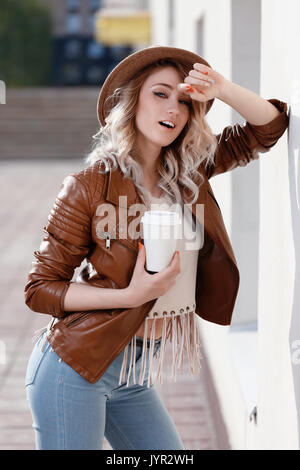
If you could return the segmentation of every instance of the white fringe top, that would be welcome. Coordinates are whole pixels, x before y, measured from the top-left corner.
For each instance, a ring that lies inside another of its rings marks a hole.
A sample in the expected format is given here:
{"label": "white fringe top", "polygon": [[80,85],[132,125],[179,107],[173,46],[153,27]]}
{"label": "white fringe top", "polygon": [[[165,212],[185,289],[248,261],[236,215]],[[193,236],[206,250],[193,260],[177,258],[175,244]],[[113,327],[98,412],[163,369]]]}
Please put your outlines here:
{"label": "white fringe top", "polygon": [[[171,207],[161,198],[153,198],[151,202],[151,210],[177,210],[182,220],[182,238],[178,239],[177,248],[180,254],[180,272],[175,283],[165,294],[158,298],[145,320],[144,338],[140,372],[138,383],[142,385],[145,377],[147,357],[147,339],[149,328],[149,319],[152,323],[149,351],[149,371],[147,387],[158,380],[163,384],[163,362],[166,343],[168,339],[172,345],[173,358],[172,369],[172,380],[176,381],[177,369],[181,367],[181,374],[183,365],[183,350],[186,352],[191,375],[200,371],[200,360],[202,356],[200,352],[200,341],[198,317],[195,311],[195,291],[198,255],[202,233],[199,221],[193,229],[192,216],[189,210],[183,211],[183,204]],[[127,385],[128,387],[132,370],[134,383],[136,383],[135,371],[136,333],[124,350],[123,362],[120,374],[119,386],[125,379],[129,345],[131,345],[130,360],[127,377]],[[158,319],[163,319],[163,325],[160,349],[156,358],[153,357],[155,337],[155,324]],[[196,236],[198,241],[196,244]]]}

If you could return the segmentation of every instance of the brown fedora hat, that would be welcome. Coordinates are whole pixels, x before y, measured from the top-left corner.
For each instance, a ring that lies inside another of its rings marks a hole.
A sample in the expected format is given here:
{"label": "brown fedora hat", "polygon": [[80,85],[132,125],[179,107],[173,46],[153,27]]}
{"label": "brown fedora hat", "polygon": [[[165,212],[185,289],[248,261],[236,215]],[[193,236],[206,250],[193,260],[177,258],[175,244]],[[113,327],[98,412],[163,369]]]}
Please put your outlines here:
{"label": "brown fedora hat", "polygon": [[[115,89],[127,83],[130,79],[134,77],[137,72],[160,59],[175,59],[184,64],[190,65],[192,70],[194,63],[202,63],[209,67],[211,66],[202,57],[197,54],[187,50],[174,47],[164,46],[150,46],[131,54],[121,61],[110,73],[104,82],[98,97],[97,108],[98,119],[103,127],[105,124],[105,119],[109,113],[111,106],[106,101],[108,97],[112,95]],[[207,101],[206,114],[213,104],[214,99]]]}

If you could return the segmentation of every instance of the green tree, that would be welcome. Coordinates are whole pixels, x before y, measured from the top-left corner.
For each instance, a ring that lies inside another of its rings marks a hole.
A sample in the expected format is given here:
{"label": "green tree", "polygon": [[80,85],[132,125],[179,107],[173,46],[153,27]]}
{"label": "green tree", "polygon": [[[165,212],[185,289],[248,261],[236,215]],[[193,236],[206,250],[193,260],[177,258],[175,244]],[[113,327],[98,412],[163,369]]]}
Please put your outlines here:
{"label": "green tree", "polygon": [[0,79],[5,80],[6,86],[15,87],[20,87],[44,85],[49,84],[50,78],[52,55],[52,23],[50,9],[40,0],[1,0],[0,5]]}

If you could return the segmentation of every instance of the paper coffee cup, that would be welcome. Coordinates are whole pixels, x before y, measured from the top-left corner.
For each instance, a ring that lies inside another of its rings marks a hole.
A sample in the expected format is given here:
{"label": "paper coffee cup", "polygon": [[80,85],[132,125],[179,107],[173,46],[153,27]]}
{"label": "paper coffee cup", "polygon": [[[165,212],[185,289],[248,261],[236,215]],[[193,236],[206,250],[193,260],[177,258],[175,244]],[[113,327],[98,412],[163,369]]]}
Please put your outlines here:
{"label": "paper coffee cup", "polygon": [[146,252],[146,269],[149,271],[158,272],[165,268],[170,262],[177,248],[179,238],[181,237],[181,227],[182,223],[180,215],[177,212],[153,210],[154,211],[146,211],[142,217],[141,220],[143,227],[144,244]]}

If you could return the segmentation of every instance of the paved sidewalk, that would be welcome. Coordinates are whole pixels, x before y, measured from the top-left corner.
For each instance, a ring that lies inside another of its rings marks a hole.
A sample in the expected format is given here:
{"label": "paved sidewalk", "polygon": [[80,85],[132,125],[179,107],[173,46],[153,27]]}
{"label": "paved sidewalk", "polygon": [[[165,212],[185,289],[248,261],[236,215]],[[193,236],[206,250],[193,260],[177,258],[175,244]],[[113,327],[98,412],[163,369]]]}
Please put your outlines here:
{"label": "paved sidewalk", "polygon": [[[27,274],[33,260],[33,252],[38,249],[43,235],[43,228],[47,222],[47,217],[64,177],[73,172],[79,171],[84,165],[79,160],[58,161],[0,161],[0,179],[1,205],[0,213],[1,227],[0,245],[1,249],[0,293],[1,297],[0,318],[0,450],[34,449],[34,437],[31,425],[31,417],[25,395],[24,380],[27,363],[33,345],[31,341],[33,331],[45,325],[49,320],[49,316],[33,312],[24,304],[24,287],[27,281]],[[216,425],[213,420],[206,381],[207,377],[205,367],[201,379],[191,379],[187,374],[179,377],[179,381],[156,386],[170,413],[179,431],[186,449],[207,449],[218,450],[218,443]],[[105,441],[104,450],[111,449],[107,441]]]}

